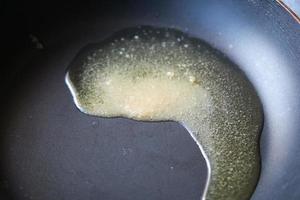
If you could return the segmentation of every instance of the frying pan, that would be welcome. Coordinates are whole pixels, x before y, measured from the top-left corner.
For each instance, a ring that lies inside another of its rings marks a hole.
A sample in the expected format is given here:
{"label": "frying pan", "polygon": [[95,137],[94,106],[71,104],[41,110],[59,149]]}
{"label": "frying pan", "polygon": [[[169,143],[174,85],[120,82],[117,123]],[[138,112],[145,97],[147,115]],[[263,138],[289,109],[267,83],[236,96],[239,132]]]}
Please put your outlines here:
{"label": "frying pan", "polygon": [[90,43],[96,43],[108,37],[115,32],[124,28],[140,25],[149,25],[161,27],[173,27],[205,41],[223,53],[239,66],[254,86],[262,102],[265,120],[260,142],[261,154],[261,174],[256,190],[252,196],[252,200],[269,199],[300,199],[300,173],[300,123],[300,78],[300,25],[279,3],[269,0],[260,1],[256,0],[241,1],[235,0],[220,1],[214,0],[190,0],[142,1],[127,0],[123,1],[89,1],[81,2],[29,1],[25,2],[11,1],[1,2],[1,106],[1,160],[0,167],[1,199],[75,199],[131,200],[136,199],[150,200],[169,199],[200,199],[204,188],[207,175],[207,167],[199,149],[185,129],[175,122],[147,123],[120,118],[106,119],[88,116],[78,111],[72,102],[72,98],[64,82],[66,68],[81,48]]}

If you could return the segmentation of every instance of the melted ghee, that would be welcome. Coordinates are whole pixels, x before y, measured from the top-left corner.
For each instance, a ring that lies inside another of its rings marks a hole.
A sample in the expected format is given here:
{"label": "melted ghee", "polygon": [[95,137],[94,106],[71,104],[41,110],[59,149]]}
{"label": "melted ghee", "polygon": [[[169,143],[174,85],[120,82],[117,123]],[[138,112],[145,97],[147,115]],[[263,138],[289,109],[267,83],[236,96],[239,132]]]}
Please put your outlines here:
{"label": "melted ghee", "polygon": [[259,174],[260,164],[258,140],[262,123],[262,113],[259,100],[253,88],[241,71],[223,55],[202,41],[191,37],[177,30],[149,27],[138,27],[121,31],[99,44],[88,50],[81,52],[71,65],[66,76],[66,81],[72,94],[77,107],[83,112],[92,115],[104,117],[115,117],[120,116],[138,120],[153,121],[174,120],[186,127],[206,158],[209,171],[209,175],[204,193],[203,199],[227,199],[234,200],[249,199],[255,187]]}

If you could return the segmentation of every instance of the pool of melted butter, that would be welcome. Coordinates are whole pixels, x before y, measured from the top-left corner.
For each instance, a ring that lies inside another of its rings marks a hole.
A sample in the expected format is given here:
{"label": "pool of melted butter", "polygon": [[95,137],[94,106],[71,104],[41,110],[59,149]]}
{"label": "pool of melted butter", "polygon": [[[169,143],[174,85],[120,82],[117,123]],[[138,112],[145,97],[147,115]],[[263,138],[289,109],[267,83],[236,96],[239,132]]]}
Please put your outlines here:
{"label": "pool of melted butter", "polygon": [[205,156],[209,170],[209,175],[202,199],[249,199],[256,185],[259,175],[260,168],[259,147],[258,142],[263,119],[259,100],[253,88],[243,73],[221,53],[215,50],[201,40],[190,37],[186,34],[173,29],[143,26],[120,31],[91,49],[81,53],[71,65],[66,76],[66,82],[73,96],[75,104],[82,112],[92,115],[103,117],[124,117],[146,121],[159,121],[172,120],[181,123],[189,132]]}

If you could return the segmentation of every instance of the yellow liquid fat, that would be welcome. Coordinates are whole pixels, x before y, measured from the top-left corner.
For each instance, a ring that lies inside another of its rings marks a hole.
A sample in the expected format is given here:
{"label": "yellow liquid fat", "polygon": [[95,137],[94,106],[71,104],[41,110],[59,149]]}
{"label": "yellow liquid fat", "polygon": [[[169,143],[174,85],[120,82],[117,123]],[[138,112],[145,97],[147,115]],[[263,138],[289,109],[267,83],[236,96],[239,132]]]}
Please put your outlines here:
{"label": "yellow liquid fat", "polygon": [[181,123],[189,132],[199,147],[206,159],[209,171],[208,179],[202,199],[225,200],[223,199],[234,200],[249,199],[255,188],[259,175],[260,167],[259,146],[258,142],[263,120],[260,102],[253,88],[242,72],[222,54],[200,40],[173,29],[144,26],[142,27],[130,28],[119,32],[90,49],[80,53],[78,57],[72,63],[66,76],[66,82],[73,96],[75,104],[82,112],[92,115],[103,117],[123,117],[146,121],[160,121],[171,120]]}

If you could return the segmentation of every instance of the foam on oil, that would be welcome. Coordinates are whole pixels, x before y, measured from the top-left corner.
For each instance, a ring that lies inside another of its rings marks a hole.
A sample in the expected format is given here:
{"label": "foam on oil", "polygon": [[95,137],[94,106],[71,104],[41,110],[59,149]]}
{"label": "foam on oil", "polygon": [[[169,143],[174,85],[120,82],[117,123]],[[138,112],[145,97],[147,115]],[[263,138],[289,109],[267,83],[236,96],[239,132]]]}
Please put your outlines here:
{"label": "foam on oil", "polygon": [[188,130],[199,146],[206,158],[209,169],[209,176],[204,193],[203,199],[249,199],[254,189],[259,175],[260,162],[258,141],[263,119],[259,100],[251,85],[237,67],[221,54],[202,41],[190,37],[178,30],[148,27],[137,27],[118,32],[107,40],[80,53],[71,65],[67,74],[66,80],[78,108],[85,113],[103,117],[114,117],[119,116],[131,118],[138,120],[153,121],[174,120],[184,125]]}

